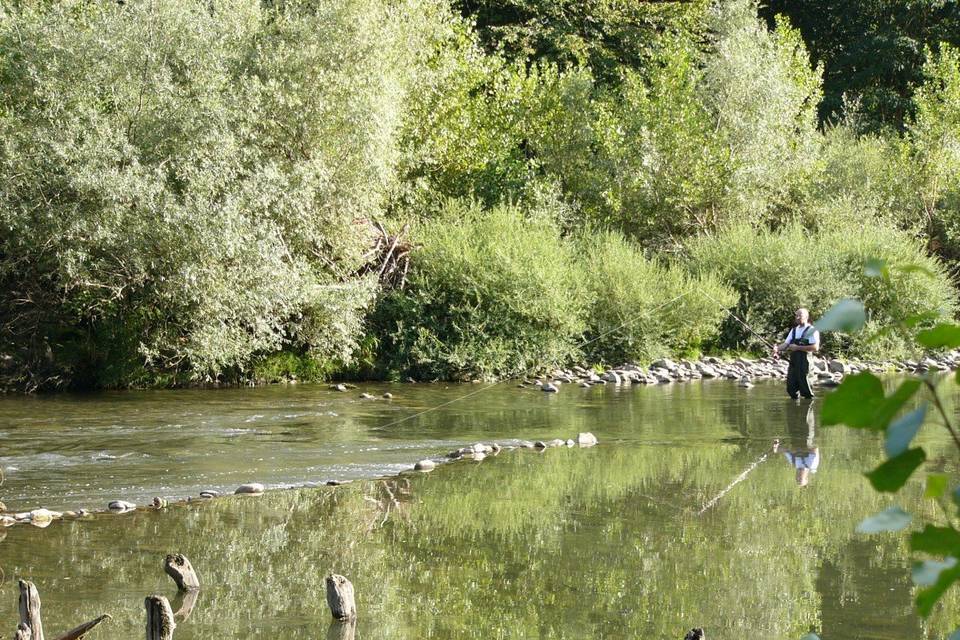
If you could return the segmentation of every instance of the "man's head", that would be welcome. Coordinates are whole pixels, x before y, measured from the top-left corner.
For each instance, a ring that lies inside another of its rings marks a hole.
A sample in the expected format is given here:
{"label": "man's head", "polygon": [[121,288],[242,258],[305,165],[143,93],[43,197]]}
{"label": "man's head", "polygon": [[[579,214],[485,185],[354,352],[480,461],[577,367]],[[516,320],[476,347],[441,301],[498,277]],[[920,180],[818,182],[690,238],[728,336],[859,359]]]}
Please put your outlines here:
{"label": "man's head", "polygon": [[802,325],[806,324],[809,320],[809,310],[806,308],[798,308],[795,313],[795,321],[797,325]]}

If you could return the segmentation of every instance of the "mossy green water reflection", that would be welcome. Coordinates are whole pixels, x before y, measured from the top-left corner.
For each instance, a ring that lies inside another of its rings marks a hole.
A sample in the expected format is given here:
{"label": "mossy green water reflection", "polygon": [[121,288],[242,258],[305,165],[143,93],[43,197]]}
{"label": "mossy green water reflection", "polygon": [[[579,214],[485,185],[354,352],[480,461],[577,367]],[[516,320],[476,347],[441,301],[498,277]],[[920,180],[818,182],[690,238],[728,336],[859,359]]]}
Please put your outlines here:
{"label": "mossy green water reflection", "polygon": [[[815,404],[813,439],[823,453],[820,467],[803,489],[783,450],[806,445],[810,437],[807,411],[758,386],[752,396],[727,386],[704,390],[693,386],[668,392],[650,388],[591,401],[570,399],[553,426],[522,396],[514,409],[493,400],[486,415],[476,407],[454,425],[428,413],[418,427],[429,433],[459,428],[476,436],[487,419],[490,430],[520,435],[588,428],[602,437],[596,448],[506,452],[482,462],[457,462],[429,474],[312,490],[277,492],[258,498],[235,498],[122,516],[101,515],[88,522],[59,522],[44,530],[13,528],[0,545],[0,563],[8,578],[0,589],[0,618],[15,626],[16,576],[35,580],[42,593],[46,626],[54,633],[106,611],[116,618],[95,632],[99,638],[130,638],[142,635],[142,597],[154,592],[173,596],[173,584],[160,569],[164,554],[175,551],[189,555],[205,584],[194,613],[178,627],[176,638],[313,638],[325,635],[329,617],[323,597],[323,578],[331,569],[350,577],[357,590],[362,638],[681,638],[686,627],[704,625],[712,638],[798,638],[812,628],[829,639],[943,637],[960,618],[954,598],[925,627],[913,613],[906,550],[901,536],[863,537],[852,532],[861,518],[889,505],[869,489],[861,473],[880,458],[879,443],[869,433],[817,428]],[[946,442],[932,441],[933,465],[945,465],[950,451]],[[701,516],[697,513],[747,468],[748,474]],[[917,485],[909,496],[911,511],[923,510]],[[775,438],[782,439],[781,450],[764,458]]]}

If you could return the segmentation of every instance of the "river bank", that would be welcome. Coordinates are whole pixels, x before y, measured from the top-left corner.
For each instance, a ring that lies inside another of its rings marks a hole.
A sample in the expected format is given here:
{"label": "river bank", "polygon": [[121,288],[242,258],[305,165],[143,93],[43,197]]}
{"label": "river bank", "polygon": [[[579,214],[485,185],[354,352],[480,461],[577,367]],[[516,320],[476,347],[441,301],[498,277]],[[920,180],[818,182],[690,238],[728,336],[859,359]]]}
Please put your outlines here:
{"label": "river bank", "polygon": [[[557,369],[540,378],[524,378],[518,386],[522,388],[535,387],[547,392],[558,392],[561,384],[577,384],[582,387],[607,384],[658,384],[709,379],[737,380],[741,386],[752,386],[754,379],[786,379],[788,364],[784,359],[765,358],[751,359],[741,357],[726,359],[709,355],[696,361],[686,360],[658,359],[646,367],[636,364],[628,364],[613,368],[580,365],[565,369]],[[878,373],[926,373],[932,371],[951,371],[960,368],[960,350],[933,355],[928,355],[916,360],[844,360],[814,356],[810,358],[810,376],[814,385],[825,387],[836,387],[845,376],[863,371]]]}

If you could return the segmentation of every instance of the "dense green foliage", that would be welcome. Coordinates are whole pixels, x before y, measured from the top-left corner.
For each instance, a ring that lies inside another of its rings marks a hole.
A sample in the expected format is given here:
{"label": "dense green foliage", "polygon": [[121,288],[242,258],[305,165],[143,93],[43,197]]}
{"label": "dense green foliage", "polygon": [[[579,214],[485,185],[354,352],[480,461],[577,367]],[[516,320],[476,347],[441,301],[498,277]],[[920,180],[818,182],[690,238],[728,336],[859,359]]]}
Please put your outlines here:
{"label": "dense green foliage", "polygon": [[592,234],[580,243],[580,252],[584,259],[585,275],[592,304],[587,315],[589,328],[585,350],[594,360],[616,364],[632,361],[646,362],[658,357],[699,351],[704,343],[714,338],[720,323],[726,316],[725,310],[735,305],[737,296],[731,288],[722,284],[713,276],[694,277],[681,267],[661,264],[645,258],[638,248],[617,233]]}
{"label": "dense green foliage", "polygon": [[294,345],[321,359],[348,359],[373,284],[355,275],[367,242],[363,220],[378,212],[396,154],[394,130],[402,118],[396,103],[417,77],[422,49],[440,24],[436,7],[428,3],[288,2],[271,9],[251,0],[211,4],[169,1],[153,3],[26,2],[0,14],[0,262],[2,341],[25,385],[42,385],[92,370],[94,384],[131,382],[129,374],[106,380],[96,379],[106,362],[135,360],[156,371],[185,371],[200,379],[247,366],[252,355]]}
{"label": "dense green foliage", "polygon": [[[564,0],[402,0],[195,3],[190,0],[114,3],[22,1],[0,8],[0,384],[18,387],[119,386],[327,375],[350,366],[358,356],[370,371],[447,376],[497,375],[582,355],[574,346],[603,332],[580,312],[605,299],[604,323],[634,303],[616,298],[634,285],[599,286],[592,271],[615,255],[636,252],[634,269],[667,269],[671,282],[712,283],[742,263],[769,280],[782,269],[810,276],[793,291],[763,296],[777,281],[738,286],[740,312],[769,332],[782,330],[787,307],[802,299],[823,310],[840,294],[860,293],[854,259],[881,256],[895,262],[923,263],[926,250],[944,259],[924,308],[953,312],[944,277],[960,254],[960,55],[948,44],[956,12],[945,5],[860,0],[856,16],[827,1],[760,10],[753,0],[706,3],[577,3]],[[666,312],[655,340],[596,347],[589,357],[635,357],[710,344],[743,347],[743,334],[715,331],[716,304]],[[522,233],[506,271],[482,276],[502,238],[505,210],[567,252],[587,235],[590,254],[569,269],[525,248]],[[412,222],[409,288],[380,283],[375,222],[395,231]],[[566,308],[548,300],[532,314],[510,302],[525,294],[505,272],[535,274],[542,269],[574,287]],[[738,237],[720,266],[680,256],[703,237]],[[817,264],[784,253],[775,267],[762,265],[803,226],[806,254],[831,257]],[[465,314],[470,304],[513,320],[497,327],[478,317],[443,318],[448,303]],[[873,321],[881,323],[915,298],[905,295],[871,303]],[[832,346],[850,354],[904,346],[893,337],[868,347],[854,339]],[[845,91],[862,106],[818,129]],[[879,69],[902,46],[911,51],[896,75]],[[442,274],[437,262],[451,257],[469,280]],[[844,13],[836,27],[813,23],[812,16]],[[539,338],[510,333],[534,319]],[[693,281],[676,264],[695,268]]]}
{"label": "dense green foliage", "polygon": [[388,296],[381,310],[386,338],[384,353],[406,360],[391,363],[392,367],[412,371],[416,376],[464,379],[479,377],[518,375],[539,365],[559,364],[576,353],[576,341],[584,328],[585,289],[571,246],[562,240],[549,218],[528,218],[515,208],[503,206],[488,210],[451,203],[436,220],[424,224],[417,234],[424,246],[415,253],[409,290]]}
{"label": "dense green foliage", "polygon": [[[825,219],[805,224],[793,223],[777,231],[760,231],[745,225],[730,228],[720,233],[695,239],[689,246],[691,269],[716,274],[740,293],[737,315],[755,329],[768,336],[778,336],[797,307],[808,307],[816,319],[839,299],[852,297],[863,300],[872,326],[885,327],[910,313],[949,317],[957,310],[956,294],[940,262],[926,255],[917,241],[904,232],[873,222],[832,221]],[[910,333],[889,332],[883,341],[868,342],[865,336],[825,336],[824,347],[833,352],[879,357],[904,356],[912,342]],[[739,323],[728,317],[723,328],[722,344],[729,347],[745,346],[762,349],[762,344]],[[871,259],[880,259],[895,269],[918,267],[924,271],[906,270],[891,286],[879,286],[877,279],[866,275],[864,265]]]}

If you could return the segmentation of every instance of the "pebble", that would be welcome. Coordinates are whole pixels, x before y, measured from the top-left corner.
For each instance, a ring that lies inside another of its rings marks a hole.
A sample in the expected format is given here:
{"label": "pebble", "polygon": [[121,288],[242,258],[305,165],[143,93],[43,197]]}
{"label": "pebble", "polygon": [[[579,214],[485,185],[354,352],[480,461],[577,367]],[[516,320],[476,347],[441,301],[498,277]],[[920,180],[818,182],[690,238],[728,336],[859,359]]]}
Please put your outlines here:
{"label": "pebble", "polygon": [[368,393],[361,393],[360,396],[363,399],[375,399],[375,396],[372,395]]}
{"label": "pebble", "polygon": [[549,383],[544,383],[541,387],[542,391],[550,393],[556,393],[560,390],[555,384],[547,382]]}
{"label": "pebble", "polygon": [[200,492],[199,496],[202,498],[209,499],[215,498],[220,496],[220,492],[215,490],[205,490]]}

